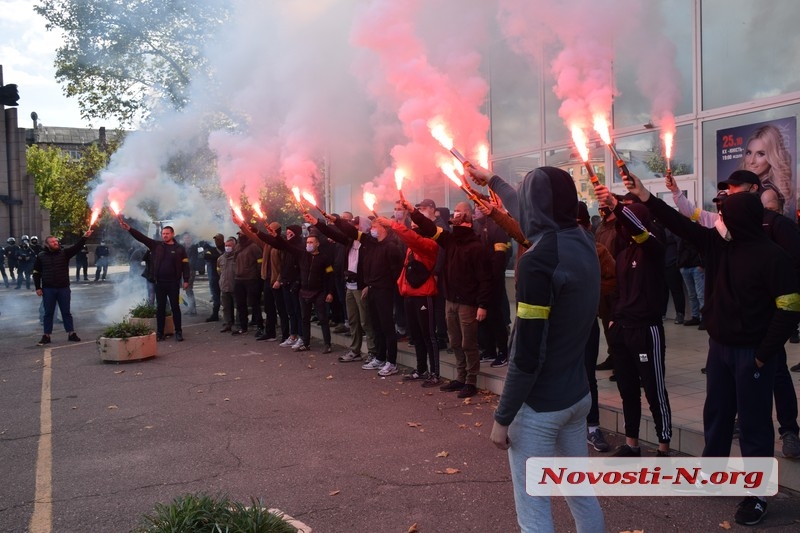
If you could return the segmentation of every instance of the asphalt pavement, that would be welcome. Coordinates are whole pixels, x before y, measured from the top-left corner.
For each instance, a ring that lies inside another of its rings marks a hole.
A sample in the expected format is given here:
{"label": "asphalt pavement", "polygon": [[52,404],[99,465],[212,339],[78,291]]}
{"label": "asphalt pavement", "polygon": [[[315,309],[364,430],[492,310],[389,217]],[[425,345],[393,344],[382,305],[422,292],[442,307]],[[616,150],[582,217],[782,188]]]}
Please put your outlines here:
{"label": "asphalt pavement", "polygon": [[[407,532],[415,523],[419,532],[506,532],[518,530],[506,455],[488,441],[497,396],[486,392],[467,400],[402,380],[401,374],[384,379],[354,363],[337,363],[342,347],[322,356],[318,339],[311,344],[318,349],[299,354],[265,341],[219,333],[220,323],[206,323],[208,291],[202,280],[197,281],[198,316],[184,317],[185,342],[163,341],[156,359],[126,364],[101,363],[95,343],[106,319],[106,306],[112,303],[115,278],[124,274],[112,271],[109,281],[73,285],[76,328],[84,342],[70,343],[56,325],[51,347],[36,347],[41,331],[36,314],[39,299],[29,290],[0,289],[0,499],[0,531],[129,532],[155,504],[189,492],[223,493],[247,503],[253,498],[296,517],[317,532]],[[600,498],[609,531],[709,531],[746,529],[732,522],[737,498],[705,497],[646,498]],[[770,499],[768,517],[754,531],[797,531],[800,526],[800,497],[784,493]],[[563,498],[552,500],[557,532],[576,530]],[[623,438],[612,434],[608,440],[619,445]]]}

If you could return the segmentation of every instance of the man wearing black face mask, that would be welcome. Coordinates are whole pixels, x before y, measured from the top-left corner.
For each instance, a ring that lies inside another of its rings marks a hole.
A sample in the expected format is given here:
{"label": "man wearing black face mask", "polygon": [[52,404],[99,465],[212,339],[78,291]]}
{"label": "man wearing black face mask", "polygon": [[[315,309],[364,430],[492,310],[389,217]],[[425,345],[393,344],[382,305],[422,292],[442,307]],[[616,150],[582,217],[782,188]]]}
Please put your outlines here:
{"label": "man wearing black face mask", "polygon": [[456,205],[451,223],[453,227],[452,233],[444,232],[418,210],[411,213],[411,220],[419,226],[420,234],[434,239],[444,251],[445,257],[443,270],[447,327],[450,343],[457,361],[457,378],[440,389],[447,392],[457,391],[460,398],[474,396],[477,392],[476,383],[480,365],[480,358],[477,339],[479,322],[485,320],[491,297],[491,289],[488,251],[472,228],[472,210],[468,202],[461,202]]}
{"label": "man wearing black face mask", "polygon": [[[703,413],[705,445],[703,457],[727,457],[730,453],[735,418],[738,412],[740,431],[739,443],[743,457],[772,457],[774,453],[774,432],[772,420],[772,400],[775,371],[784,351],[783,346],[800,318],[800,297],[798,280],[790,257],[768,238],[762,227],[764,209],[758,196],[751,194],[731,194],[722,204],[721,218],[725,227],[706,228],[681,215],[650,193],[635,175],[626,177],[627,185],[668,228],[697,247],[706,265],[705,302],[704,311],[709,339],[707,365],[707,393]],[[766,513],[767,501],[749,495],[739,504],[735,516],[736,522],[747,525],[759,524]],[[609,192],[603,187],[597,187],[597,198],[606,201]]]}

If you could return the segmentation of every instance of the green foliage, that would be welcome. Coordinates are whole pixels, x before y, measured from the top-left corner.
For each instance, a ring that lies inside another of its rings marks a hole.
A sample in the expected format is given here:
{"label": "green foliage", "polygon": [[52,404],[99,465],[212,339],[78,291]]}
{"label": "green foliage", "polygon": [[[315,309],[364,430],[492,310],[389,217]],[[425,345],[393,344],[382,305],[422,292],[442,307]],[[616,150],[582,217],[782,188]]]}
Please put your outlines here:
{"label": "green foliage", "polygon": [[[144,300],[131,308],[129,313],[132,318],[141,318],[148,319],[156,317],[157,309],[155,304],[152,304],[146,300]],[[171,309],[167,306],[165,315],[168,316],[172,314]]]}
{"label": "green foliage", "polygon": [[297,529],[287,523],[279,516],[268,512],[259,501],[251,500],[249,508],[238,502],[233,502],[226,496],[212,497],[204,493],[183,495],[175,498],[170,504],[156,504],[154,512],[143,517],[144,525],[134,531],[138,533],[219,533],[223,532],[238,533],[296,533]]}
{"label": "green foliage", "polygon": [[178,110],[188,102],[187,90],[192,76],[208,72],[209,66],[203,54],[204,45],[214,37],[214,31],[227,19],[230,8],[228,0],[197,2],[178,0],[167,2],[152,0],[41,0],[33,9],[47,20],[47,29],[58,28],[64,32],[64,43],[57,51],[55,63],[57,81],[67,84],[63,92],[69,97],[76,97],[85,119],[115,117],[123,124],[129,124],[147,116],[149,104],[153,99],[165,101]]}
{"label": "green foliage", "polygon": [[49,210],[51,230],[54,235],[65,237],[72,237],[82,234],[87,228],[90,212],[87,200],[90,182],[101,169],[105,168],[111,155],[120,144],[121,136],[104,148],[93,144],[84,149],[79,159],[74,159],[57,147],[33,145],[27,148],[26,159],[28,174],[34,177],[34,189],[40,199],[41,206]]}
{"label": "green foliage", "polygon": [[118,338],[122,339],[132,337],[149,335],[154,332],[150,327],[144,324],[132,324],[128,322],[117,322],[110,325],[102,332],[101,337],[112,338]]}

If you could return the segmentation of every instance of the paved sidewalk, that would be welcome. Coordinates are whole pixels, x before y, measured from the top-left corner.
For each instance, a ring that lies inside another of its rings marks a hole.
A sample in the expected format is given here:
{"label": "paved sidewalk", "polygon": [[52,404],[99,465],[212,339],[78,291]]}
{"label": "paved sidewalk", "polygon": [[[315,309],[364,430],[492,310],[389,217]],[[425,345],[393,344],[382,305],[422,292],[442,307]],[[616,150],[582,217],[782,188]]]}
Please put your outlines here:
{"label": "paved sidewalk", "polygon": [[[506,456],[487,441],[497,397],[486,392],[466,402],[448,393],[424,389],[395,375],[385,380],[353,363],[337,363],[336,356],[344,351],[340,344],[330,356],[316,351],[297,353],[247,336],[238,338],[218,332],[218,323],[205,324],[203,308],[185,322],[186,343],[161,342],[157,359],[121,365],[102,364],[92,339],[99,333],[97,306],[75,307],[83,343],[72,344],[54,336],[54,345],[46,350],[34,345],[39,335],[36,324],[18,328],[24,317],[0,316],[0,469],[0,531],[26,531],[44,507],[51,510],[48,532],[130,531],[153,505],[187,492],[224,492],[244,502],[254,497],[305,522],[317,532],[405,532],[416,522],[419,532],[504,532],[517,530]],[[710,531],[732,521],[735,498],[601,498],[608,531]],[[795,531],[800,520],[800,498],[787,492],[770,500],[769,516],[758,530]],[[564,499],[554,499],[557,531],[575,530]],[[89,284],[74,291],[79,299],[93,292],[101,301],[108,284]],[[49,440],[53,454],[50,463],[39,453]],[[199,300],[205,299],[200,282],[196,288]],[[613,443],[621,442],[619,435],[609,435]],[[52,428],[42,425],[50,415]]]}

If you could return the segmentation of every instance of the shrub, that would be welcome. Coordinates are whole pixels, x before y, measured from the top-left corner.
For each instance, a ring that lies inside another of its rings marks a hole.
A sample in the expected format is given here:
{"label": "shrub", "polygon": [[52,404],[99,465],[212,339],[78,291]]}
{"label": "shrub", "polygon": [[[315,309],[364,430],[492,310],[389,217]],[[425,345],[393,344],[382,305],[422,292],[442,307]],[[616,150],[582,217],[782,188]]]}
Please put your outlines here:
{"label": "shrub", "polygon": [[[132,318],[145,318],[143,319],[155,318],[157,310],[155,303],[151,304],[146,300],[144,300],[131,308],[129,313]],[[167,305],[166,314],[168,316],[172,314],[171,309]]]}
{"label": "shrub", "polygon": [[133,324],[126,322],[117,322],[110,325],[102,332],[101,337],[112,338],[127,338],[137,336],[144,336],[153,333],[153,330],[148,326],[144,324]]}
{"label": "shrub", "polygon": [[165,533],[170,532],[193,533],[243,532],[252,533],[297,533],[297,529],[286,522],[281,517],[264,509],[260,501],[251,500],[249,508],[238,502],[233,502],[226,496],[211,496],[200,493],[178,496],[169,504],[156,504],[154,512],[143,517],[144,525],[134,531],[138,533]]}

